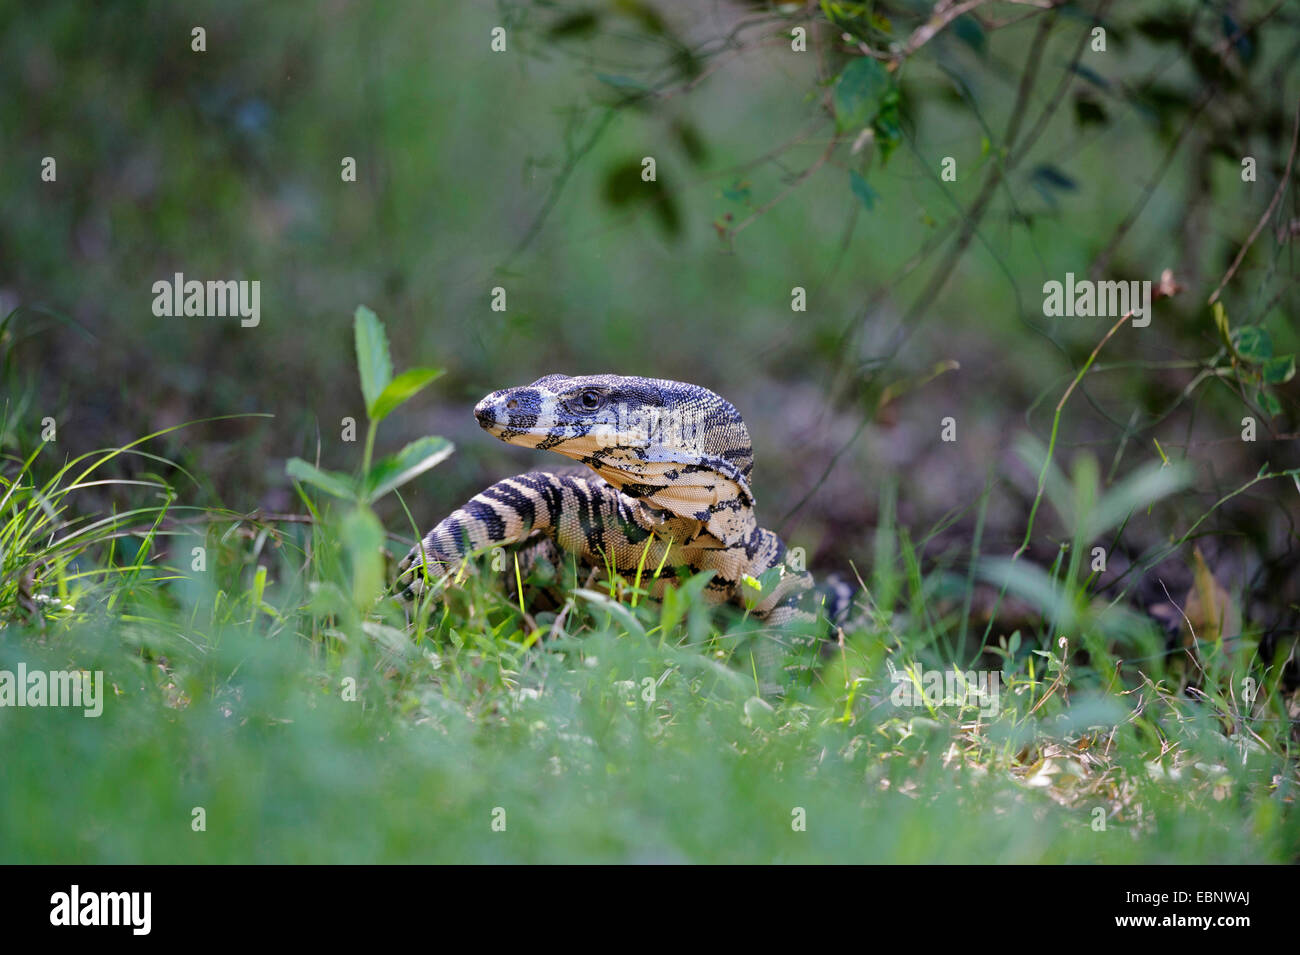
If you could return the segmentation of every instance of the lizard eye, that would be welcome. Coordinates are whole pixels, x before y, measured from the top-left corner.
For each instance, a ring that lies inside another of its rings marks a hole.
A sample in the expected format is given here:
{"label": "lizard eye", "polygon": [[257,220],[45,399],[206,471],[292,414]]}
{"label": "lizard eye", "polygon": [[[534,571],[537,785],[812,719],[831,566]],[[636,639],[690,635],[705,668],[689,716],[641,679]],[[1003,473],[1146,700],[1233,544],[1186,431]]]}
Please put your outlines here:
{"label": "lizard eye", "polygon": [[603,402],[603,396],[599,391],[593,390],[588,390],[583,392],[577,397],[576,402],[577,407],[583,411],[592,412],[600,408]]}

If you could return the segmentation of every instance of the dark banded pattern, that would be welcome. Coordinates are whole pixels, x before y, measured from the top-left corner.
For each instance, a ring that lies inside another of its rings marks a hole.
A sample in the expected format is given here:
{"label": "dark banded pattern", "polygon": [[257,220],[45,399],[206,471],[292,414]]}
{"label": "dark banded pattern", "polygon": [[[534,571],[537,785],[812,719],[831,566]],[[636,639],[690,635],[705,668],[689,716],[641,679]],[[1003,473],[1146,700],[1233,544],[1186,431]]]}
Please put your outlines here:
{"label": "dark banded pattern", "polygon": [[[539,542],[575,557],[580,564],[603,573],[611,565],[620,575],[633,576],[638,566],[663,567],[656,584],[656,596],[677,577],[675,568],[716,571],[705,592],[712,601],[750,602],[753,615],[768,624],[815,620],[819,606],[832,621],[847,602],[837,589],[826,596],[812,593],[812,576],[785,564],[786,548],[775,534],[757,525],[751,484],[753,457],[748,431],[737,409],[711,391],[682,382],[608,375],[573,377],[549,375],[523,387],[493,392],[476,405],[475,415],[483,428],[507,443],[555,451],[591,469],[577,472],[531,472],[496,482],[439,523],[401,563],[399,584],[408,600],[423,592],[422,561],[434,576],[453,572],[468,554],[497,547]],[[745,577],[763,578],[771,569],[761,592],[745,585]]]}

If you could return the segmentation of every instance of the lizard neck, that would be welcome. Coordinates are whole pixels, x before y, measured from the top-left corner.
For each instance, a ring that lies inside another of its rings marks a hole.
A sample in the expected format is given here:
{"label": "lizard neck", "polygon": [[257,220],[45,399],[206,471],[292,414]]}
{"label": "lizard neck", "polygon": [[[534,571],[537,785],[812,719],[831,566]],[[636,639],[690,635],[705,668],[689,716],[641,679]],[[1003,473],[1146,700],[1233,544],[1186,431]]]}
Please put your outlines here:
{"label": "lizard neck", "polygon": [[[642,528],[653,531],[660,540],[672,540],[681,547],[699,550],[723,550],[737,545],[726,543],[711,531],[709,522],[685,516],[655,505],[642,498],[634,498],[620,491],[620,497],[628,511]],[[752,507],[737,501],[736,506],[728,510],[722,518],[727,521],[733,541],[749,541],[758,528]],[[717,522],[719,518],[715,513],[711,521]]]}

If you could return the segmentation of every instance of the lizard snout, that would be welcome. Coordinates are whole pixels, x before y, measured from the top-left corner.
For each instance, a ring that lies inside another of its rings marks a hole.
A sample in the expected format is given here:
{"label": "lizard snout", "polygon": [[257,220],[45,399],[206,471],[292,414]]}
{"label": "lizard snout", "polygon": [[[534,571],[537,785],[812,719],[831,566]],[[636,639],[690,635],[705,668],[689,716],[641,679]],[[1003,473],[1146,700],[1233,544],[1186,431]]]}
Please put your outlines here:
{"label": "lizard snout", "polygon": [[496,424],[496,404],[494,395],[489,395],[480,401],[474,408],[474,414],[481,427],[488,428]]}
{"label": "lizard snout", "polygon": [[489,394],[475,406],[474,413],[481,427],[487,430],[504,429],[522,432],[537,426],[540,399],[536,392],[525,389],[507,389]]}

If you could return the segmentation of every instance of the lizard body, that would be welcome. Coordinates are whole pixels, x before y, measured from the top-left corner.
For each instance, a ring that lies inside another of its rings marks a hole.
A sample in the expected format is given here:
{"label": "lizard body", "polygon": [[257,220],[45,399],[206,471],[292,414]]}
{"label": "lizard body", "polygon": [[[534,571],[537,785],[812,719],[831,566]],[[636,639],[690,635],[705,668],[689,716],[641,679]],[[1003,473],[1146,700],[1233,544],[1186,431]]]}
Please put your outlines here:
{"label": "lizard body", "polygon": [[525,386],[492,392],[473,411],[482,428],[507,443],[555,451],[588,467],[585,473],[534,471],[494,483],[444,519],[404,558],[398,573],[408,600],[423,591],[422,562],[434,577],[452,571],[466,555],[487,548],[538,541],[575,556],[581,564],[603,570],[609,566],[631,578],[639,567],[662,568],[653,585],[656,598],[675,580],[675,567],[715,572],[704,593],[711,601],[741,603],[744,578],[768,575],[761,593],[749,592],[753,615],[773,625],[816,618],[800,605],[813,586],[812,575],[785,564],[786,548],[776,534],[758,525],[750,483],[754,458],[746,425],[733,405],[703,387],[676,381],[607,375],[572,377],[551,374]]}

